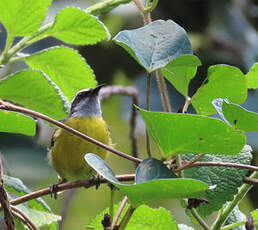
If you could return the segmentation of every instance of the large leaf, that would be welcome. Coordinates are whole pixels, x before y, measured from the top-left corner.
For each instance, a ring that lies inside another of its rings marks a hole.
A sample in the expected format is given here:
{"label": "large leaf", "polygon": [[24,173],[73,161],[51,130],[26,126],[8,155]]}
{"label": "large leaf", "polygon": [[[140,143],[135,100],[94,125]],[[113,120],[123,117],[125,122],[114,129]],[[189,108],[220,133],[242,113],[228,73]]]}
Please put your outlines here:
{"label": "large leaf", "polygon": [[[203,216],[206,216],[219,209],[228,201],[232,200],[234,195],[238,192],[238,187],[242,185],[244,179],[248,171],[243,169],[226,167],[203,167],[198,167],[184,170],[185,177],[190,178],[201,180],[206,183],[210,185],[218,185],[214,189],[206,191],[206,194],[203,196],[211,203],[207,204],[201,204],[197,211]],[[252,157],[251,152],[251,147],[246,145],[242,152],[237,155],[233,156],[219,155],[206,155],[199,161],[225,162],[238,163],[250,165]],[[194,158],[194,154],[186,154],[181,157],[185,160],[190,160]]]}
{"label": "large leaf", "polygon": [[220,99],[221,100],[221,104],[222,118],[225,119],[229,122],[230,122],[233,127],[233,128],[242,130],[246,132],[257,132],[258,130],[258,114],[254,112],[249,111],[236,104],[232,103],[231,104],[228,100],[224,100]]}
{"label": "large leaf", "polygon": [[129,185],[127,184],[121,184],[116,178],[111,168],[107,165],[103,159],[92,153],[85,154],[85,159],[90,166],[100,175],[106,179],[119,189],[123,194],[127,196],[131,203],[136,206],[154,199],[173,198],[194,198],[202,196],[209,187],[204,183],[197,180],[181,178],[177,179],[157,179],[142,183]]}
{"label": "large leaf", "polygon": [[47,10],[52,1],[53,0],[0,0],[0,21],[5,27],[9,36],[12,37],[21,36],[25,36],[30,35],[36,32],[43,21]]}
{"label": "large leaf", "polygon": [[0,111],[0,132],[16,133],[21,134],[32,136],[34,136],[36,132],[36,121],[32,118],[19,113],[7,111]]}
{"label": "large leaf", "polygon": [[249,71],[246,75],[247,82],[248,88],[253,89],[257,89],[258,87],[258,63],[255,63],[251,68]]}
{"label": "large leaf", "polygon": [[8,100],[34,110],[40,112],[49,116],[56,119],[63,119],[67,114],[69,103],[60,90],[48,77],[41,72],[37,70],[23,70],[12,75],[6,78],[0,82],[0,99]]}
{"label": "large leaf", "polygon": [[94,74],[90,67],[86,64],[85,60],[79,55],[77,51],[70,48],[61,46],[48,49],[41,52],[28,57],[25,60],[29,67],[39,69],[49,76],[50,79],[58,85],[58,86],[69,100],[70,102],[75,95],[77,91],[86,88],[92,88],[96,86],[96,83]]}
{"label": "large leaf", "polygon": [[187,114],[178,114],[159,112],[150,112],[145,110],[139,109],[139,111],[145,122],[149,134],[160,148],[164,155],[171,155],[183,153],[199,153],[222,154],[237,154],[242,150],[246,142],[246,139],[242,131],[235,130],[230,126],[224,122],[217,119],[197,115]]}
{"label": "large leaf", "polygon": [[100,41],[104,40],[108,40],[110,36],[107,28],[103,25],[99,19],[93,16],[86,13],[85,11],[78,8],[64,8],[58,13],[56,17],[53,25],[51,29],[47,31],[43,35],[44,37],[49,36],[53,36],[67,43],[77,45],[88,45],[95,44]]}
{"label": "large leaf", "polygon": [[200,61],[196,56],[192,55],[183,55],[173,60],[167,65],[163,68],[162,67],[162,72],[163,74],[170,83],[181,93],[186,97],[188,96],[188,86],[190,82],[191,79],[195,76],[197,69],[197,67],[201,65]]}
{"label": "large leaf", "polygon": [[171,20],[164,21],[162,20],[158,20],[138,29],[132,30],[125,30],[120,32],[114,37],[114,41],[121,46],[141,65],[149,72],[151,72],[157,69],[164,67],[173,59],[181,55],[186,54],[192,54],[192,50],[190,42],[186,33],[184,29],[180,26]]}
{"label": "large leaf", "polygon": [[[146,205],[140,205],[134,212],[127,226],[126,225],[126,230],[154,230],[152,229],[159,230],[177,230],[179,229],[170,212],[164,208],[154,209]],[[94,229],[96,230],[103,229],[103,225],[101,223],[103,219],[105,214],[109,212],[109,208],[107,208],[104,210],[95,217],[86,228],[87,229]],[[122,219],[128,206],[129,205],[127,205],[119,219],[120,220]],[[115,205],[114,207],[114,211],[117,212],[119,207],[119,205]]]}
{"label": "large leaf", "polygon": [[212,101],[216,98],[225,98],[235,103],[240,104],[246,100],[247,96],[247,82],[245,77],[243,73],[237,68],[232,66],[226,65],[213,65],[208,70],[208,83],[200,87],[192,98],[192,103],[197,113],[204,115],[208,115],[212,114],[216,112],[212,105]]}

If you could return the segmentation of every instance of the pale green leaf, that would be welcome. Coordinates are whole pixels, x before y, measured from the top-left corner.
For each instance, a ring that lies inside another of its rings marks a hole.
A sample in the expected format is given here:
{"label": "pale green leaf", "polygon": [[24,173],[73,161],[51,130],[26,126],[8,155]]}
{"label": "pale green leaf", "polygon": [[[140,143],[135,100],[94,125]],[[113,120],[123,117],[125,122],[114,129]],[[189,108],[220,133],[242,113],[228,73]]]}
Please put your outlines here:
{"label": "pale green leaf", "polygon": [[195,76],[197,69],[197,67],[201,65],[200,61],[196,56],[192,55],[183,55],[173,60],[167,65],[163,68],[162,67],[162,72],[165,78],[181,93],[186,97],[188,96],[188,87],[191,79]]}
{"label": "pale green leaf", "polygon": [[213,65],[208,70],[208,82],[199,88],[192,98],[192,103],[197,113],[204,115],[209,115],[215,113],[216,111],[212,105],[212,101],[216,98],[224,98],[234,103],[241,104],[246,100],[247,96],[247,82],[245,77],[241,70],[236,67],[231,66],[227,65]]}
{"label": "pale green leaf", "polygon": [[108,40],[110,37],[109,33],[107,29],[104,25],[97,17],[93,16],[78,8],[64,8],[58,13],[56,17],[53,25],[51,29],[47,31],[43,35],[44,37],[49,36],[53,36],[62,41],[66,43],[77,45],[91,45],[103,40]]}
{"label": "pale green leaf", "polygon": [[41,72],[37,70],[23,70],[12,75],[0,81],[0,98],[4,100],[8,100],[21,105],[25,107],[42,113],[51,117],[55,119],[62,119],[67,116],[67,114],[69,103],[60,90],[48,77]]}
{"label": "pale green leaf", "polygon": [[164,155],[172,155],[184,153],[198,153],[221,154],[237,154],[242,150],[246,142],[246,138],[243,132],[234,129],[223,121],[213,118],[198,115],[186,114],[181,114],[158,112],[150,112],[142,109],[138,109],[145,122],[148,132],[155,142],[159,147]]}
{"label": "pale green leaf", "polygon": [[34,33],[38,30],[44,19],[49,6],[53,0],[0,0],[0,21],[5,27],[9,36],[13,37],[20,36],[25,36],[30,35]]}
{"label": "pale green leaf", "polygon": [[165,66],[172,60],[177,57],[184,54],[192,54],[192,48],[188,37],[184,29],[180,26],[171,20],[163,21],[165,20],[157,20],[143,27],[133,30],[125,30],[120,32],[114,37],[114,41],[121,46],[141,65],[149,72],[156,70]]}
{"label": "pale green leaf", "polygon": [[27,135],[32,136],[34,136],[36,133],[36,121],[32,118],[19,113],[7,111],[0,111],[0,132],[14,133]]}
{"label": "pale green leaf", "polygon": [[27,57],[25,60],[29,67],[39,69],[45,73],[51,80],[57,84],[67,98],[71,101],[75,95],[77,91],[83,89],[88,88],[92,88],[96,86],[95,76],[92,70],[85,61],[76,50],[66,47],[63,46],[51,48]]}
{"label": "pale green leaf", "polygon": [[246,73],[247,84],[248,88],[253,89],[257,89],[258,87],[258,63],[255,63],[251,68],[247,74]]}

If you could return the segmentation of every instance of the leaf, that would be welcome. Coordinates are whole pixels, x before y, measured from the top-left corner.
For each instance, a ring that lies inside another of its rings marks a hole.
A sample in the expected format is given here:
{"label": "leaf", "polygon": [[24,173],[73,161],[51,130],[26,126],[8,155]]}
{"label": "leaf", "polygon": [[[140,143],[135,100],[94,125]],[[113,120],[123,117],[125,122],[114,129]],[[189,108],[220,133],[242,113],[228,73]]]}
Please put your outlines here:
{"label": "leaf", "polygon": [[[152,229],[159,230],[177,230],[179,229],[170,212],[167,210],[163,208],[153,209],[146,205],[140,205],[134,212],[132,216],[129,221],[128,225],[126,226],[126,230],[154,230]],[[103,220],[104,214],[108,213],[109,209],[107,208],[99,214],[91,221],[89,225],[86,229],[97,229],[95,230],[103,229],[101,222]],[[114,210],[116,213],[120,205],[115,205]],[[121,220],[125,213],[126,209],[124,209],[121,216],[120,215],[120,220]],[[128,208],[128,205],[125,207]]]}
{"label": "leaf", "polygon": [[228,100],[224,100],[222,98],[222,104],[221,102],[223,116],[222,118],[227,120],[233,127],[233,128],[242,130],[246,132],[257,132],[258,130],[258,114],[254,112],[251,112],[234,103],[230,103]]}
{"label": "leaf", "polygon": [[[48,225],[55,224],[52,226],[52,229],[58,229],[56,222],[61,220],[61,216],[56,215],[52,213],[40,211],[33,209],[30,208],[29,211],[29,216],[33,222],[37,227],[42,228],[50,229]],[[55,225],[55,228],[53,228],[54,227]]]}
{"label": "leaf", "polygon": [[136,179],[135,177],[136,184],[137,184],[149,181],[156,179],[165,178],[178,178],[176,174],[175,174],[165,166],[165,165],[162,161],[152,158],[146,158],[148,159],[144,159],[138,166],[136,170]]}
{"label": "leaf", "polygon": [[27,36],[37,32],[45,17],[47,10],[53,0],[0,0],[0,20],[7,30],[8,36],[12,37],[21,36]]}
{"label": "leaf", "polygon": [[254,64],[246,75],[247,83],[248,88],[251,89],[257,89],[258,87],[258,63],[254,63]]}
{"label": "leaf", "polygon": [[154,199],[175,198],[194,198],[199,197],[203,195],[205,190],[210,189],[206,184],[201,182],[202,181],[181,178],[177,179],[158,179],[138,184],[134,184],[130,185],[126,184],[121,184],[115,177],[110,167],[101,158],[94,154],[89,153],[85,155],[86,162],[99,174],[110,182],[116,187],[125,195],[126,195],[132,204],[136,206],[138,205]]}
{"label": "leaf", "polygon": [[254,210],[250,213],[254,220],[254,224],[256,224],[257,226],[258,222],[258,209],[257,209],[255,210]]}
{"label": "leaf", "polygon": [[[17,208],[21,209],[25,214],[29,216],[33,223],[39,228],[43,230],[43,229],[50,230],[58,230],[58,227],[57,222],[62,218],[52,213],[50,208],[48,206],[43,200],[42,198],[36,198],[38,199],[33,199],[26,202],[18,205]],[[6,175],[4,175],[4,186],[8,194],[10,200],[26,195],[32,191],[26,187],[22,181],[18,178],[11,177]],[[28,228],[23,225],[24,224],[16,220],[17,226],[17,229],[26,229]]]}
{"label": "leaf", "polygon": [[[208,204],[201,204],[198,210],[199,214],[203,216],[209,215],[213,212],[219,210],[227,201],[231,201],[234,195],[238,192],[238,188],[242,185],[244,179],[248,171],[243,169],[227,167],[203,167],[205,166],[183,170],[186,178],[191,178],[200,180],[210,185],[218,185],[214,189],[206,191],[204,197],[211,202]],[[206,155],[199,161],[208,162],[227,162],[245,164],[250,165],[252,157],[251,152],[252,151],[250,146],[246,145],[242,152],[237,155],[232,156],[220,155]],[[190,160],[194,158],[194,154],[186,154],[182,156],[182,160]]]}
{"label": "leaf", "polygon": [[[17,196],[19,197],[27,194],[31,192],[31,190],[26,187],[22,181],[18,178],[11,177],[6,175],[4,175],[4,186],[7,191],[14,197],[16,198]],[[50,209],[46,203],[40,198],[36,198],[38,199],[34,199],[30,200],[27,202],[29,207],[39,211],[50,212]],[[16,196],[13,196],[14,195]]]}
{"label": "leaf", "polygon": [[246,142],[246,138],[242,131],[235,130],[224,122],[213,118],[203,116],[188,114],[178,114],[159,112],[151,112],[138,108],[141,115],[147,127],[148,132],[155,142],[160,148],[164,155],[172,155],[184,153],[199,153],[222,154],[237,154],[242,150]]}
{"label": "leaf", "polygon": [[84,59],[79,55],[78,51],[72,49],[67,47],[62,46],[48,49],[28,57],[27,56],[25,60],[31,69],[32,68],[39,69],[49,76],[50,79],[57,84],[67,98],[71,102],[77,91],[86,88],[92,88],[96,86],[96,83],[94,74],[90,67],[86,64]]}
{"label": "leaf", "polygon": [[143,27],[133,30],[125,30],[118,33],[113,39],[116,43],[122,47],[142,66],[149,72],[151,72],[155,70],[166,66],[170,61],[179,56],[185,54],[192,54],[192,48],[188,37],[184,29],[180,26],[171,20],[163,21],[165,20],[157,20]]}
{"label": "leaf", "polygon": [[225,98],[234,103],[241,104],[246,100],[247,96],[247,82],[243,73],[237,68],[232,66],[226,65],[215,65],[208,68],[208,83],[200,87],[194,95],[191,100],[194,107],[197,113],[204,115],[208,115],[212,114],[216,112],[212,105],[212,101],[216,98]]}
{"label": "leaf", "polygon": [[56,17],[53,25],[51,29],[47,31],[43,35],[44,37],[49,36],[53,36],[62,41],[69,44],[80,45],[91,45],[95,44],[100,41],[104,40],[108,40],[110,37],[108,30],[104,25],[97,17],[93,16],[78,8],[71,8],[66,7],[59,12]]}
{"label": "leaf", "polygon": [[201,63],[197,56],[191,55],[183,55],[181,56],[176,58],[163,68],[162,67],[162,72],[164,76],[176,89],[186,97],[188,96],[188,88],[190,81],[195,75],[197,71],[197,67],[201,65]]}
{"label": "leaf", "polygon": [[7,111],[1,111],[0,109],[0,132],[15,133],[22,134],[26,135],[33,136],[36,134],[36,121],[32,118],[19,113]]}
{"label": "leaf", "polygon": [[0,98],[4,100],[8,100],[21,105],[25,107],[42,113],[55,119],[62,119],[67,116],[68,106],[69,108],[69,103],[60,90],[48,77],[41,72],[37,70],[22,70],[0,81]]}
{"label": "leaf", "polygon": [[[230,214],[225,222],[226,223],[222,226],[224,226],[240,222],[246,222],[246,217],[240,210],[238,206],[236,206]],[[237,226],[239,227],[232,228],[232,230],[246,230],[245,226]]]}

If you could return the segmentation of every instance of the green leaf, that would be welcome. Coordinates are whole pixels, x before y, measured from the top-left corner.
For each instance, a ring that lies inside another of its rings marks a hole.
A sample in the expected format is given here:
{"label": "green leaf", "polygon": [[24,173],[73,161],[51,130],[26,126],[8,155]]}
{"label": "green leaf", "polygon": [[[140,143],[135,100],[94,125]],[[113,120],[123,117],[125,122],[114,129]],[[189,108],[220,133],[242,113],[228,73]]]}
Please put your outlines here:
{"label": "green leaf", "polygon": [[87,153],[85,157],[86,162],[100,175],[109,181],[120,190],[123,194],[127,196],[131,203],[136,206],[154,199],[175,198],[194,198],[202,196],[209,187],[204,183],[200,181],[196,180],[180,178],[178,179],[158,179],[138,184],[134,184],[130,185],[126,184],[122,184],[116,179],[114,174],[111,169],[106,163],[105,161],[96,155],[91,153]]}
{"label": "green leaf", "polygon": [[212,101],[216,98],[225,98],[234,103],[241,104],[246,100],[247,96],[247,82],[245,77],[243,73],[237,68],[232,66],[226,65],[215,65],[208,68],[208,83],[200,87],[192,98],[192,103],[197,113],[204,115],[208,115],[212,114],[216,112],[212,105]]}
{"label": "green leaf", "polygon": [[[31,190],[27,188],[22,181],[18,178],[11,177],[6,175],[4,175],[4,186],[7,191],[11,194],[11,196],[16,198],[18,195],[18,197],[23,196],[31,192]],[[36,198],[38,199],[33,199],[27,202],[29,207],[39,211],[50,212],[50,209],[46,203],[40,198]]]}
{"label": "green leaf", "polygon": [[54,22],[52,28],[42,35],[45,37],[48,36],[53,36],[62,41],[66,43],[77,45],[91,45],[103,40],[107,40],[111,37],[107,29],[101,21],[97,17],[90,15],[83,10],[76,8],[63,8],[57,15]]}
{"label": "green leaf", "polygon": [[[208,204],[201,204],[197,211],[201,214],[199,215],[205,216],[209,215],[213,212],[219,210],[227,201],[231,201],[234,195],[238,192],[238,188],[242,185],[244,179],[248,171],[243,169],[227,167],[205,167],[203,166],[184,170],[185,177],[190,178],[197,179],[202,181],[210,185],[217,185],[216,188],[207,191],[204,197],[211,202]],[[206,155],[199,161],[208,162],[227,162],[245,164],[250,165],[252,157],[251,152],[251,147],[246,145],[242,152],[237,155],[232,156],[220,155]],[[196,157],[192,154],[186,154],[182,156],[182,160],[190,160]]]}
{"label": "green leaf", "polygon": [[[154,230],[152,229],[159,230],[177,230],[179,229],[170,212],[167,210],[163,208],[153,209],[146,205],[140,205],[134,212],[127,226],[126,225],[126,230]],[[105,214],[109,212],[109,208],[107,208],[99,214],[90,222],[89,226],[86,227],[86,229],[94,229],[98,230],[103,229],[101,222],[103,219]],[[114,211],[117,212],[119,205],[115,205],[114,207]],[[125,213],[126,209],[124,209],[121,216],[119,220],[121,220]],[[128,208],[128,205],[125,207]]]}
{"label": "green leaf", "polygon": [[251,89],[257,89],[258,87],[258,63],[255,63],[251,68],[247,74],[246,73],[247,85],[250,90]]}
{"label": "green leaf", "polygon": [[58,86],[69,100],[71,102],[76,93],[78,91],[85,88],[92,88],[96,86],[95,76],[91,68],[86,64],[84,59],[79,55],[78,51],[72,49],[67,47],[62,46],[58,47],[51,48],[35,54],[26,58],[25,60],[29,67],[39,69],[49,76],[50,79],[58,85]]}
{"label": "green leaf", "polygon": [[258,224],[258,209],[257,209],[255,210],[254,210],[250,213],[252,216],[254,220],[254,222],[257,226]]}
{"label": "green leaf", "polygon": [[170,83],[181,93],[186,97],[188,96],[188,87],[191,79],[195,76],[197,69],[197,67],[201,65],[201,63],[197,56],[191,55],[184,55],[179,57],[178,57],[170,62],[170,63],[163,68],[162,67],[162,72],[163,74]]}
{"label": "green leaf", "polygon": [[155,70],[166,66],[170,61],[179,56],[185,54],[192,54],[192,50],[190,42],[188,37],[184,29],[180,26],[171,20],[163,21],[165,20],[157,20],[145,26],[138,29],[132,30],[125,30],[118,33],[113,39],[116,43],[122,47],[141,65],[149,72],[151,72]]}
{"label": "green leaf", "polygon": [[147,127],[148,132],[159,147],[164,155],[172,155],[184,153],[199,153],[222,154],[237,154],[242,150],[246,142],[246,138],[242,131],[234,130],[231,126],[220,120],[208,117],[189,114],[178,114],[159,112],[151,112],[138,108],[141,115]]}
{"label": "green leaf", "polygon": [[228,120],[226,121],[230,122],[233,127],[233,128],[242,130],[246,132],[257,132],[258,130],[258,114],[254,112],[251,112],[234,103],[231,103],[227,100],[225,100],[221,99],[221,106],[222,114],[223,112],[222,118]]}
{"label": "green leaf", "polygon": [[[46,229],[58,229],[56,222],[61,220],[61,216],[56,215],[52,213],[40,211],[33,209],[30,208],[29,211],[29,216],[33,222],[37,227]],[[51,226],[52,228],[50,228],[50,227],[51,224],[54,224]],[[53,228],[54,226],[57,228]]]}
{"label": "green leaf", "polygon": [[5,27],[9,37],[23,36],[27,36],[37,32],[45,17],[45,15],[52,1],[50,0],[0,0],[0,21]]}
{"label": "green leaf", "polygon": [[26,135],[33,136],[36,134],[36,121],[32,118],[19,113],[7,111],[0,111],[0,132],[15,133],[22,134]]}
{"label": "green leaf", "polygon": [[156,179],[167,178],[178,178],[176,174],[175,174],[170,170],[167,167],[162,161],[152,158],[146,158],[148,159],[144,159],[138,166],[136,170],[136,174],[135,178],[136,184],[137,184],[149,181]]}
{"label": "green leaf", "polygon": [[42,113],[51,117],[55,119],[62,119],[67,116],[68,106],[69,108],[69,103],[60,90],[48,77],[41,72],[37,70],[22,70],[0,81],[0,98],[4,100],[8,100],[21,105],[25,107]]}

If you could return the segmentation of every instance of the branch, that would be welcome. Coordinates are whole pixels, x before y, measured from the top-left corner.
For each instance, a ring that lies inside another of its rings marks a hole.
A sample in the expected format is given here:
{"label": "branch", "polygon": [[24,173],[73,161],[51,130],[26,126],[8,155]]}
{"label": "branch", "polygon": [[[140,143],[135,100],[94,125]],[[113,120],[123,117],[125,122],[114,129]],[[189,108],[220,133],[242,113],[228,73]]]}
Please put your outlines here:
{"label": "branch", "polygon": [[128,202],[128,200],[127,196],[125,196],[121,203],[121,204],[114,219],[112,223],[111,228],[112,229],[116,226],[121,215],[125,207],[127,202]]}
{"label": "branch", "polygon": [[191,164],[188,165],[189,161],[184,161],[183,163],[184,165],[187,164],[187,167],[183,166],[184,169],[189,168],[197,167],[202,166],[206,166],[223,167],[230,167],[246,169],[252,171],[258,171],[258,167],[256,166],[249,165],[243,164],[234,163],[226,162],[195,162]]}
{"label": "branch", "polygon": [[139,10],[141,13],[143,17],[144,24],[147,25],[145,24],[150,24],[152,20],[151,17],[150,12],[147,12],[144,6],[140,1],[141,0],[133,0],[133,2],[134,2],[136,6]]}
{"label": "branch", "polygon": [[[150,108],[150,97],[151,81],[151,73],[147,73],[147,83],[146,98],[146,110],[149,110]],[[146,146],[148,157],[151,157],[150,139],[146,128],[145,132],[146,130]]]}
{"label": "branch", "polygon": [[[71,189],[76,188],[82,187],[89,188],[96,185],[105,183],[109,182],[107,180],[103,178],[99,179],[95,178],[92,178],[92,179],[76,181],[59,184],[55,187],[55,192],[59,192]],[[10,202],[11,205],[17,205],[28,201],[34,199],[47,195],[51,194],[53,192],[48,188],[43,188],[45,189],[38,190],[25,195],[12,200]],[[133,181],[136,175],[132,174],[125,174],[123,175],[117,175],[116,178],[120,181]],[[4,208],[1,205],[0,210]]]}
{"label": "branch", "polygon": [[0,100],[0,109],[5,110],[17,112],[19,112],[38,118],[42,119],[51,123],[83,139],[96,145],[117,155],[129,160],[133,161],[139,164],[142,160],[129,155],[115,149],[107,145],[103,144],[103,143],[92,138],[60,122],[40,113],[18,106]]}
{"label": "branch", "polygon": [[128,86],[130,87],[116,86],[109,86],[102,88],[100,91],[100,100],[104,100],[113,95],[124,95],[131,96],[132,98],[132,108],[130,120],[130,137],[132,145],[132,155],[136,158],[138,157],[138,153],[137,140],[135,129],[136,129],[136,121],[137,111],[134,105],[138,105],[138,101],[139,95],[138,91],[134,87]]}
{"label": "branch", "polygon": [[11,210],[9,201],[8,200],[8,196],[4,188],[3,175],[3,173],[2,160],[0,156],[0,203],[2,208],[4,212],[4,219],[7,229],[8,230],[14,230],[16,229],[15,224],[14,218]]}
{"label": "branch", "polygon": [[32,230],[40,230],[32,221],[25,213],[16,207],[15,206],[11,206],[12,212],[16,217],[17,217]]}

